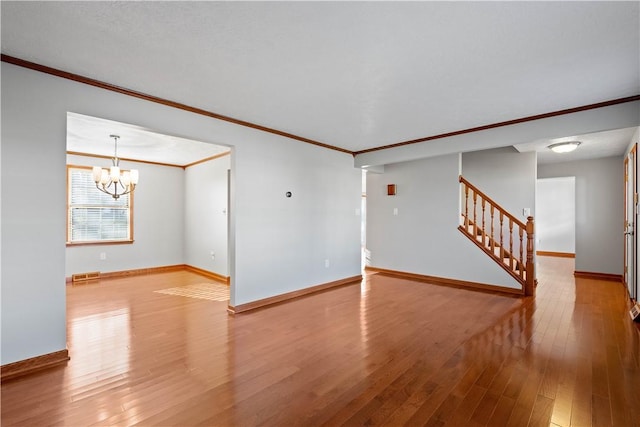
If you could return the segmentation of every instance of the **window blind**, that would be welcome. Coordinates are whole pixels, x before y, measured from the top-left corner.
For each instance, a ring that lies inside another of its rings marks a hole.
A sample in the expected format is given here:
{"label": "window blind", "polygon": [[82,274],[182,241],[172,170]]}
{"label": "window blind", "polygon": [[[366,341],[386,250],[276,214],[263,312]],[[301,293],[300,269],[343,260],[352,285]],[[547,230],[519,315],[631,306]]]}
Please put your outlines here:
{"label": "window blind", "polygon": [[68,172],[68,180],[69,184],[68,195],[69,200],[68,223],[68,242],[126,241],[131,239],[130,226],[130,194],[122,195],[118,200],[98,190],[93,182],[91,169],[75,167],[69,167]]}

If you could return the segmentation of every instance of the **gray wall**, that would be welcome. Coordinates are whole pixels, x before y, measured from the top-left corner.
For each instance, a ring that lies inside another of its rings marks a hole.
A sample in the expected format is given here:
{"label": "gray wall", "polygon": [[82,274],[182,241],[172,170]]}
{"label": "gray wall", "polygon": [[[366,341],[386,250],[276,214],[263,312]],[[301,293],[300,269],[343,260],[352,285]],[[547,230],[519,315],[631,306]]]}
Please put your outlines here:
{"label": "gray wall", "polygon": [[[230,245],[231,304],[236,305],[360,274],[360,217],[355,214],[360,205],[360,171],[354,169],[351,155],[314,146],[113,92],[2,63],[1,98],[2,135],[1,182],[2,204],[1,209],[2,365],[66,348],[65,284],[66,114],[72,112],[134,124],[158,132],[232,147],[231,170]],[[293,191],[291,200],[284,197],[285,191]],[[330,267],[325,267],[325,259],[331,259]],[[146,185],[142,175],[140,185]]]}
{"label": "gray wall", "polygon": [[[93,271],[107,272],[182,264],[190,265],[225,276],[228,274],[227,239],[227,171],[230,166],[229,155],[189,167],[185,169],[144,163],[121,161],[121,168],[136,168],[140,171],[141,181],[134,194],[134,244],[68,246],[66,252],[66,277],[79,273]],[[83,156],[67,155],[68,164],[90,166],[104,164],[105,160]],[[106,254],[106,260],[99,259],[101,252]],[[211,258],[211,251],[215,252],[215,259]]]}
{"label": "gray wall", "polygon": [[[360,208],[361,188],[361,171],[354,168],[352,156],[288,140],[280,144],[255,144],[249,148],[236,146],[236,163],[231,165],[236,177],[236,195],[241,192],[252,195],[236,201],[235,224],[235,243],[243,248],[242,257],[236,255],[235,280],[243,285],[236,287],[236,304],[245,303],[301,288],[300,283],[319,284],[361,274],[360,261],[360,216],[355,212]],[[291,198],[284,197],[287,191],[293,192]],[[329,259],[329,267],[324,266]],[[234,273],[232,262],[232,278]]]}
{"label": "gray wall", "polygon": [[517,152],[513,147],[506,147],[495,149],[472,152],[462,154],[462,174],[464,178],[517,218],[526,223],[526,217],[523,213],[523,208],[529,208],[531,215],[535,217],[536,159],[536,152],[523,153]]}
{"label": "gray wall", "polygon": [[[94,271],[107,272],[183,264],[184,228],[184,207],[185,201],[184,193],[185,180],[183,168],[164,166],[121,160],[121,167],[125,169],[138,169],[140,174],[140,182],[133,194],[133,212],[134,242],[130,244],[84,245],[67,247],[65,275],[70,278],[72,274]],[[68,155],[67,160],[69,164],[83,166],[108,166],[109,160],[82,156]],[[106,260],[99,259],[101,252],[106,254]]]}
{"label": "gray wall", "polygon": [[[228,211],[227,202],[228,196],[227,181],[227,172],[230,167],[230,155],[222,157],[192,166],[185,169],[185,204],[184,245],[185,251],[184,263],[199,268],[224,276],[228,276],[228,268],[227,245],[228,240],[227,225]],[[211,256],[212,250],[216,256]]]}
{"label": "gray wall", "polygon": [[576,202],[575,210],[576,214],[575,269],[581,271],[615,274],[622,274],[623,266],[623,238],[624,202],[623,161],[622,157],[611,157],[600,159],[539,165],[538,170],[538,178],[546,178],[575,176]]}
{"label": "gray wall", "polygon": [[65,219],[66,193],[66,112],[54,113],[50,100],[40,105],[37,99],[28,101],[28,93],[47,90],[40,83],[30,87],[31,82],[10,76],[11,72],[2,62],[1,97],[1,187],[2,198],[0,223],[1,227],[1,348],[2,364],[66,349],[65,242],[66,223]]}
{"label": "gray wall", "polygon": [[[370,252],[370,266],[400,271],[514,288],[520,288],[519,284],[458,230],[460,214],[460,186],[458,180],[460,169],[460,155],[455,154],[445,156],[387,165],[383,174],[367,173],[367,248]],[[397,196],[386,196],[387,184],[397,184]],[[398,208],[398,215],[394,215],[394,208]]]}

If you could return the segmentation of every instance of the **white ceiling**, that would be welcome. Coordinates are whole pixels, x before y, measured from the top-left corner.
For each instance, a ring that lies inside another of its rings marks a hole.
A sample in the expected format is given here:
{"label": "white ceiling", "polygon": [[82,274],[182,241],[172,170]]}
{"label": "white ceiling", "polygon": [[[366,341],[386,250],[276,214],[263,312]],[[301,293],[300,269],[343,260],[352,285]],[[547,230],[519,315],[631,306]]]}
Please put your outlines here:
{"label": "white ceiling", "polygon": [[119,136],[118,143],[118,157],[125,159],[146,161],[181,166],[185,166],[210,157],[229,151],[229,148],[211,144],[157,133],[139,126],[112,121],[74,113],[67,113],[67,151],[112,157],[114,153],[114,139],[109,136],[114,134]]}
{"label": "white ceiling", "polygon": [[[637,128],[625,128],[620,129],[596,133],[569,136],[561,138],[547,139],[542,139],[526,143],[514,145],[517,150],[521,152],[537,151],[537,164],[543,164],[582,160],[604,157],[623,156]],[[568,153],[556,153],[547,148],[552,144],[569,141],[577,141],[582,142],[575,151]]]}
{"label": "white ceiling", "polygon": [[353,151],[640,94],[640,2],[17,2],[1,1],[1,53],[294,134]]}

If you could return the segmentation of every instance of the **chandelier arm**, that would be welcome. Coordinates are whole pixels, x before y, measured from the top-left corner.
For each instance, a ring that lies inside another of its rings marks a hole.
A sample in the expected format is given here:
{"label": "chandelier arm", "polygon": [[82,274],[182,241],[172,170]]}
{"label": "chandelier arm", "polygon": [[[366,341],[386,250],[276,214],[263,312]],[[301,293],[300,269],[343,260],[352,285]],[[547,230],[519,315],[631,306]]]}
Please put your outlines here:
{"label": "chandelier arm", "polygon": [[124,192],[119,194],[119,195],[123,195],[131,193],[135,188],[135,184],[129,184],[129,185],[125,187],[125,186],[121,184],[124,190],[125,190]]}
{"label": "chandelier arm", "polygon": [[135,184],[130,184],[128,189],[125,193],[121,193],[124,194],[128,194],[134,191],[135,189]]}
{"label": "chandelier arm", "polygon": [[96,182],[98,183],[94,183],[96,184],[96,188],[100,191],[104,193],[109,194],[103,187],[102,189],[99,182]]}
{"label": "chandelier arm", "polygon": [[[110,177],[107,182],[103,183],[102,181],[95,181],[96,187],[99,191],[110,195],[117,200],[120,196],[131,193],[136,188],[136,184],[130,182],[130,178],[126,178],[129,183],[128,185],[123,184],[122,180],[124,176],[119,169],[119,160],[117,150],[117,146],[119,135],[110,135],[114,140],[114,156],[112,159],[112,168],[109,170],[102,169],[102,176],[106,178],[105,173],[111,174],[116,172],[116,171],[120,173],[119,178],[114,176],[115,180]],[[98,179],[97,172],[96,173],[98,167],[94,167],[94,179]],[[135,179],[137,182],[137,172],[136,170]],[[113,184],[112,193],[110,190]]]}

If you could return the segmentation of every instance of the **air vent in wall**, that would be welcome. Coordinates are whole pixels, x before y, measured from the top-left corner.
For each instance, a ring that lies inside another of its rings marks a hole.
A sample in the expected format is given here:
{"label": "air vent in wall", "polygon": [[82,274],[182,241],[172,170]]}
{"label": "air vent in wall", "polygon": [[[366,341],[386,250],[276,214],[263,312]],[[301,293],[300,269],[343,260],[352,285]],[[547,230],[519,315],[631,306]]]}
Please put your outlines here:
{"label": "air vent in wall", "polygon": [[74,283],[92,280],[96,280],[100,279],[100,272],[90,272],[86,273],[72,274],[72,282]]}

